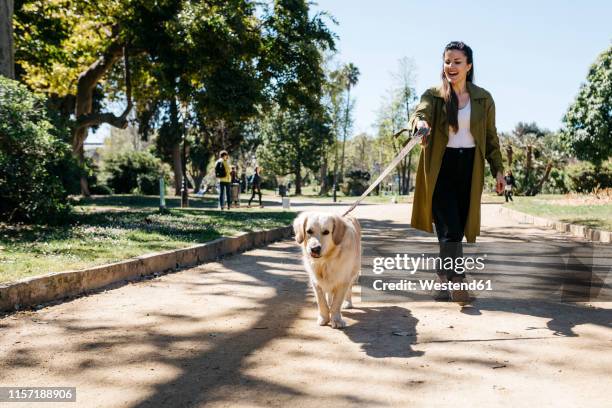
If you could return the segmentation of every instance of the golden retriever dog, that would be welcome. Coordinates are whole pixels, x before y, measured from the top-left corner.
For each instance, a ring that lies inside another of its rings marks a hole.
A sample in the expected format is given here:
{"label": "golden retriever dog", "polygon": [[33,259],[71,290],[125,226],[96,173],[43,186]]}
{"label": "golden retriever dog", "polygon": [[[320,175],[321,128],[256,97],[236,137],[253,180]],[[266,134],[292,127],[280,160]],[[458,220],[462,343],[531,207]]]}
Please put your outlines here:
{"label": "golden retriever dog", "polygon": [[303,254],[303,263],[309,275],[315,294],[319,313],[318,324],[323,326],[331,322],[331,328],[344,328],[346,324],[341,315],[341,308],[345,299],[344,308],[352,308],[352,285],[359,275],[361,263],[361,229],[358,221],[355,217],[318,212],[303,212],[295,219],[293,224],[296,242],[301,245]]}

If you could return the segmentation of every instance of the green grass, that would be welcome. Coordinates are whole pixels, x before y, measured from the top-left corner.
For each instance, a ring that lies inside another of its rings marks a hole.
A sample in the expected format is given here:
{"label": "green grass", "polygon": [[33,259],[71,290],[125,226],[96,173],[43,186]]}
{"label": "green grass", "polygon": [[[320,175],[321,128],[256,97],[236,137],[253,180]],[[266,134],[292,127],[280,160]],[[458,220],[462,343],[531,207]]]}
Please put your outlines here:
{"label": "green grass", "polygon": [[533,197],[514,197],[514,203],[509,203],[504,205],[515,210],[533,215],[555,220],[582,225],[594,228],[612,231],[612,202],[597,204],[578,204],[567,202],[564,195],[540,195]]}
{"label": "green grass", "polygon": [[290,224],[296,213],[274,209],[244,208],[221,212],[216,209],[216,200],[211,197],[190,199],[190,209],[180,209],[180,198],[168,198],[166,202],[169,212],[161,215],[158,210],[159,198],[152,196],[102,196],[80,201],[76,206],[73,217],[67,225],[60,226],[0,225],[0,282],[9,282],[22,278],[46,273],[77,269],[114,262],[148,253],[185,247],[205,242],[224,236],[231,236],[239,233],[273,228]]}

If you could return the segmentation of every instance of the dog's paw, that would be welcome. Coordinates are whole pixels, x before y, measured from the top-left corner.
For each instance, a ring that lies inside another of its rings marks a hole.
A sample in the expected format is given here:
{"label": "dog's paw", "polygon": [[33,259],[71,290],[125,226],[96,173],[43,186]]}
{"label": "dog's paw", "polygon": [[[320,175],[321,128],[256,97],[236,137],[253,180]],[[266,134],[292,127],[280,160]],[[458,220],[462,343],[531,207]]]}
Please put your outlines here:
{"label": "dog's paw", "polygon": [[320,315],[317,320],[318,325],[323,326],[327,325],[328,324],[330,320],[328,316],[322,316]]}
{"label": "dog's paw", "polygon": [[352,301],[346,300],[343,304],[343,309],[352,309],[353,307]]}
{"label": "dog's paw", "polygon": [[335,329],[340,329],[346,327],[346,323],[340,316],[336,316],[332,318],[331,323],[331,327]]}

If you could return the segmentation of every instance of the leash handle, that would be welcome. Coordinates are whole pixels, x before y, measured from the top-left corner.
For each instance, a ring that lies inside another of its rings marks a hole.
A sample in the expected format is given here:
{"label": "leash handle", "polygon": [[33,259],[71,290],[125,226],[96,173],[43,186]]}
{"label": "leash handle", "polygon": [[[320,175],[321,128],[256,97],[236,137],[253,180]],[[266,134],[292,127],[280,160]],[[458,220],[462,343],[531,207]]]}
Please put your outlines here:
{"label": "leash handle", "polygon": [[[422,137],[427,134],[429,129],[425,128],[421,128],[412,134],[409,141],[393,160],[390,164],[368,188],[341,216],[347,216],[361,201],[367,197],[372,190],[387,176],[412,149],[417,144],[421,141]],[[394,138],[398,136],[409,129],[403,129],[393,135]]]}

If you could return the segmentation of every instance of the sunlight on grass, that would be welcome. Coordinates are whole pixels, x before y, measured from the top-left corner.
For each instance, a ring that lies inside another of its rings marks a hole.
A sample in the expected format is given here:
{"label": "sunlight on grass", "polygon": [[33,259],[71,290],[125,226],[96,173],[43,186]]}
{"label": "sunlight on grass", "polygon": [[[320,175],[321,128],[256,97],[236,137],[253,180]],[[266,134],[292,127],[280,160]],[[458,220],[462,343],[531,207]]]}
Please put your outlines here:
{"label": "sunlight on grass", "polygon": [[55,227],[0,224],[0,283],[13,281],[21,278],[53,272],[81,269],[91,266],[110,263],[149,253],[186,247],[225,236],[232,236],[242,232],[262,230],[289,225],[295,216],[294,212],[266,208],[262,209],[237,209],[222,212],[215,209],[216,201],[210,199],[190,200],[191,208],[181,210],[179,199],[166,200],[170,211],[161,215],[157,209],[158,202],[156,197],[135,196],[110,196],[90,198],[79,203],[75,208],[75,213],[69,225]]}
{"label": "sunlight on grass", "polygon": [[566,196],[562,195],[544,195],[546,196],[526,197],[514,197],[514,203],[505,204],[510,208],[533,215],[560,221],[577,224],[599,229],[608,230],[612,230],[612,203],[579,205],[571,202],[566,202]]}

